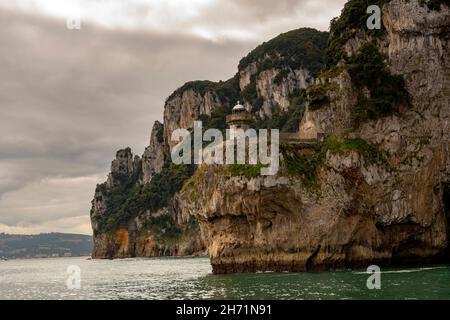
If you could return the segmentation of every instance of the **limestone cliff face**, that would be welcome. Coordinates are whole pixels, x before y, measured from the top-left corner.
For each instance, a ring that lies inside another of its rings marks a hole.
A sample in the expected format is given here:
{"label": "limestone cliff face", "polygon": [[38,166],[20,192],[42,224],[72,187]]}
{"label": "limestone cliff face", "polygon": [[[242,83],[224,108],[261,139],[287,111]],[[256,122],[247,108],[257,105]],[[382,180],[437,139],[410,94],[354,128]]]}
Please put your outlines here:
{"label": "limestone cliff face", "polygon": [[[271,117],[274,111],[274,108],[279,107],[282,111],[286,111],[290,104],[290,97],[296,90],[300,90],[305,88],[312,83],[314,79],[309,70],[306,68],[290,70],[282,74],[282,69],[277,68],[273,68],[259,72],[256,68],[256,63],[253,63],[243,70],[239,72],[240,78],[240,90],[250,89],[246,86],[256,86],[257,98],[261,100],[262,104],[257,112],[260,117]],[[249,102],[245,101],[248,110],[251,111],[256,107]],[[254,82],[251,81],[252,77],[255,78]]]}
{"label": "limestone cliff face", "polygon": [[222,103],[217,95],[212,89],[205,92],[199,92],[193,88],[188,88],[188,89],[175,92],[166,102],[164,110],[164,118],[166,143],[171,150],[173,146],[175,146],[177,142],[172,142],[171,138],[173,130],[184,128],[184,129],[193,128],[194,122],[196,120],[202,115],[206,115],[210,116],[212,111],[216,108],[222,105]]}
{"label": "limestone cliff face", "polygon": [[[133,155],[129,148],[118,152],[106,182],[97,187],[92,205],[91,217],[94,234],[94,258],[203,254],[206,245],[215,273],[275,270],[301,271],[414,261],[429,261],[449,258],[450,189],[449,24],[449,8],[445,5],[429,8],[425,2],[416,0],[382,1],[383,32],[372,33],[353,25],[336,46],[330,41],[329,45],[339,59],[319,73],[323,66],[322,55],[329,34],[309,29],[293,30],[261,45],[240,61],[236,77],[224,82],[196,81],[185,84],[165,101],[164,124],[154,123],[149,145],[141,158]],[[238,175],[226,166],[179,167],[170,164],[171,134],[177,128],[191,129],[195,120],[201,119],[214,125],[224,126],[224,119],[238,98],[259,120],[289,117],[299,125],[298,137],[311,140],[325,133],[325,142],[314,146],[289,146],[282,149],[280,172],[272,177]],[[375,51],[381,53],[386,69],[378,69],[385,77],[369,81],[357,72],[360,52],[370,43],[369,58],[377,58]],[[366,1],[350,0],[352,4],[366,5]],[[380,115],[376,107],[389,109]],[[395,89],[382,83],[386,78]],[[402,96],[405,87],[409,95],[408,99]]]}
{"label": "limestone cliff face", "polygon": [[[102,225],[101,221],[107,219],[108,213],[108,201],[112,191],[116,186],[120,185],[120,177],[130,177],[136,175],[140,168],[140,160],[137,156],[134,160],[130,147],[122,150],[117,151],[116,157],[111,164],[111,170],[105,183],[98,185],[95,191],[95,195],[92,201],[91,218],[91,223],[93,230],[93,240],[94,244],[92,256],[98,258],[105,258],[111,256],[116,249],[115,244],[116,240],[107,238],[101,229]],[[118,239],[123,239],[123,233]],[[120,246],[125,247],[125,241]],[[126,246],[128,246],[128,238],[126,241]]]}
{"label": "limestone cliff face", "polygon": [[153,126],[150,139],[150,145],[146,148],[142,158],[142,183],[145,184],[150,182],[153,176],[157,173],[161,172],[164,164],[165,158],[165,151],[164,138],[163,134],[164,132],[164,128],[163,124],[158,121],[156,121]]}
{"label": "limestone cliff face", "polygon": [[[406,87],[413,100],[414,110],[404,113],[410,115],[419,112],[429,112],[435,108],[440,109],[448,103],[449,95],[449,57],[448,53],[449,39],[448,33],[450,12],[448,6],[443,5],[439,11],[431,11],[425,6],[420,5],[418,1],[411,1],[393,0],[383,6],[383,21],[386,35],[377,39],[361,31],[345,43],[344,48],[347,56],[352,57],[363,44],[375,40],[380,51],[386,54],[391,72],[402,75],[406,81]],[[317,110],[307,110],[300,126],[300,133],[302,137],[313,137],[318,132],[333,133],[345,131],[353,127],[351,111],[357,100],[358,90],[352,85],[350,76],[344,68],[338,66],[332,75],[326,74],[315,81],[326,88],[328,99],[328,107]],[[363,94],[370,96],[366,88],[362,88]],[[360,129],[362,133],[369,129],[365,126]]]}
{"label": "limestone cliff face", "polygon": [[[252,111],[262,118],[271,117],[274,112],[287,111],[290,105],[290,99],[292,95],[312,84],[321,64],[322,52],[326,45],[328,33],[305,28],[285,33],[261,45],[251,52],[241,61],[238,72],[239,80],[239,87],[242,93],[243,102],[248,111]],[[305,59],[306,55],[315,63],[299,63]]]}
{"label": "limestone cliff face", "polygon": [[[188,218],[180,216],[181,212],[170,202],[166,206],[156,210],[140,210],[127,217],[128,212],[116,212],[122,202],[130,201],[129,207],[133,205],[140,199],[133,200],[133,194],[143,192],[150,186],[154,177],[163,171],[166,158],[166,148],[163,135],[164,129],[163,125],[157,121],[153,127],[149,145],[141,158],[133,155],[130,148],[119,150],[111,165],[111,171],[106,182],[97,186],[92,204],[91,217],[94,244],[92,257],[97,258],[113,258],[198,255],[204,254],[204,245],[197,226]],[[118,224],[121,220],[125,220]]]}
{"label": "limestone cliff face", "polygon": [[[307,175],[298,176],[289,171],[289,153],[283,153],[282,170],[275,177],[233,177],[225,168],[209,166],[198,171],[185,186],[179,198],[179,207],[198,218],[206,242],[214,272],[218,273],[260,271],[302,271],[349,267],[364,267],[376,263],[383,264],[448,260],[450,256],[449,244],[450,202],[450,118],[449,87],[450,75],[449,8],[443,4],[439,10],[431,10],[417,1],[393,0],[383,6],[383,23],[387,33],[376,38],[361,31],[343,45],[349,60],[342,60],[337,67],[321,75],[309,92],[311,100],[314,92],[323,91],[321,98],[323,105],[319,107],[310,103],[300,125],[300,135],[304,138],[314,138],[319,132],[337,137],[318,147],[313,188],[307,182]],[[410,106],[399,105],[396,112],[355,125],[354,110],[360,101],[370,101],[373,92],[366,88],[358,88],[349,74],[348,62],[366,42],[373,42],[387,57],[386,63],[391,73],[403,75],[411,99]]]}

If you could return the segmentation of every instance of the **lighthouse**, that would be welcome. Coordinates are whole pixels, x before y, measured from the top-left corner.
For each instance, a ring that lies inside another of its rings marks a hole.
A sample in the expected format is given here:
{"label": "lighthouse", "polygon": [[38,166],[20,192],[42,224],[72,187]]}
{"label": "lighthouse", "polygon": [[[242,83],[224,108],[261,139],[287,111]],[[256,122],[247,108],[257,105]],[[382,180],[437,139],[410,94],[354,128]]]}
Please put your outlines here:
{"label": "lighthouse", "polygon": [[240,129],[245,131],[251,127],[251,125],[254,121],[254,117],[249,113],[243,105],[238,101],[237,105],[233,107],[231,114],[226,117],[226,122],[229,127],[230,131],[230,136],[235,136],[236,131]]}

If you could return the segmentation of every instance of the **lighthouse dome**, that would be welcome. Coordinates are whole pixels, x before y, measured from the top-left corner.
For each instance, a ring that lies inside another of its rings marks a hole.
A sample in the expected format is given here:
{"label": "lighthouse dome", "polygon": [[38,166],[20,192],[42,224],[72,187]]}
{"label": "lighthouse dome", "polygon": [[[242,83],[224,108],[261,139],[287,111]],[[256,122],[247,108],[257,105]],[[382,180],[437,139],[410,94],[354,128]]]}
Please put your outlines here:
{"label": "lighthouse dome", "polygon": [[237,105],[233,107],[232,111],[234,112],[245,111],[245,107],[242,105],[241,105],[239,101],[238,101]]}

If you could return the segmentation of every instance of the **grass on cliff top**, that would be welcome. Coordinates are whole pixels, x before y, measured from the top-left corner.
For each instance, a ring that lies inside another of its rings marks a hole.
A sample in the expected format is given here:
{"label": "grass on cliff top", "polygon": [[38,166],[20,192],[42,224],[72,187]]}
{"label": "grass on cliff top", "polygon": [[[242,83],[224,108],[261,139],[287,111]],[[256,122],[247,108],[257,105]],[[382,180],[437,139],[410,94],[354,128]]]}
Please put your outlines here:
{"label": "grass on cliff top", "polygon": [[[280,170],[278,175],[283,176],[301,177],[304,187],[313,191],[317,191],[321,189],[317,177],[319,168],[323,163],[328,151],[337,154],[345,155],[353,151],[361,155],[366,164],[374,164],[385,165],[387,161],[384,155],[377,146],[366,141],[360,138],[354,138],[330,136],[325,139],[324,143],[311,147],[301,147],[294,145],[284,143],[280,144],[280,152],[283,158],[280,164]],[[208,191],[205,187],[210,180],[206,175],[208,170],[206,165],[201,165],[197,170],[193,176],[185,183],[181,192],[185,194],[193,202],[199,200],[206,201],[208,197]],[[241,176],[249,179],[261,176],[261,169],[265,165],[234,164],[223,166],[223,170],[216,170],[213,175],[223,174],[222,178]],[[203,188],[203,193],[198,192],[198,188]],[[304,152],[306,148],[310,150],[308,152]]]}
{"label": "grass on cliff top", "polygon": [[316,189],[320,188],[317,179],[318,169],[323,163],[328,151],[337,154],[345,155],[352,151],[354,151],[361,155],[368,164],[385,164],[386,160],[383,154],[376,145],[370,143],[360,138],[350,138],[334,136],[329,136],[322,145],[317,145],[312,154],[306,154],[302,153],[302,149],[294,145],[280,144],[280,150],[283,156],[285,166],[287,170],[287,174],[291,176],[299,176],[303,178],[303,185],[307,188],[311,189]]}
{"label": "grass on cliff top", "polygon": [[[274,80],[275,85],[281,84],[286,77],[291,71],[304,67],[308,69],[313,76],[317,76],[323,64],[323,52],[326,46],[328,36],[328,32],[321,32],[307,27],[281,34],[277,37],[260,45],[240,61],[239,68],[239,72],[255,61],[257,70],[256,74],[251,75],[249,84],[240,92],[239,99],[243,102],[249,103],[252,107],[252,112],[257,113],[262,107],[264,103],[264,99],[259,96],[257,89],[257,75],[261,72],[273,68],[277,69],[278,73]],[[292,114],[298,105],[298,101],[292,101],[293,96],[299,97],[302,90],[295,90],[289,97],[291,104],[287,114]],[[285,117],[277,109],[273,110],[273,117],[278,118]],[[260,127],[264,126],[264,119],[261,119]],[[277,126],[281,130],[283,126]],[[296,126],[291,123],[290,127]],[[276,121],[282,121],[277,118]]]}
{"label": "grass on cliff top", "polygon": [[237,73],[235,76],[225,81],[214,82],[207,80],[201,80],[191,81],[186,83],[182,86],[174,91],[166,100],[166,102],[172,99],[177,96],[181,96],[184,91],[192,90],[203,96],[208,92],[215,93],[219,99],[223,104],[231,104],[236,102],[239,96],[239,78]]}
{"label": "grass on cliff top", "polygon": [[363,156],[364,160],[369,164],[385,164],[387,160],[384,155],[379,149],[376,145],[370,143],[363,139],[359,138],[345,138],[334,136],[330,136],[325,142],[321,149],[321,152],[326,154],[327,151],[337,154],[345,155],[352,151],[354,151]]}
{"label": "grass on cliff top", "polygon": [[230,165],[226,165],[227,169],[231,176],[240,176],[245,177],[249,179],[261,176],[261,169],[267,167],[267,165],[259,164],[255,165],[243,164],[234,164]]}
{"label": "grass on cliff top", "polygon": [[238,67],[239,71],[244,69],[253,62],[257,62],[257,67],[259,72],[272,68],[276,68],[281,70],[288,68],[295,70],[303,66],[307,67],[312,74],[316,76],[322,67],[323,59],[323,51],[326,46],[328,38],[328,33],[319,31],[311,28],[302,28],[281,34],[273,39],[260,45],[252,51],[245,57],[241,60]]}
{"label": "grass on cliff top", "polygon": [[[284,143],[280,144],[280,152],[283,157],[280,170],[279,175],[285,174],[291,176],[302,177],[304,186],[309,189],[319,189],[317,178],[318,169],[323,164],[326,155],[328,151],[337,154],[345,155],[350,152],[355,151],[363,157],[367,164],[378,164],[383,165],[387,162],[383,153],[379,150],[377,146],[366,141],[360,138],[352,138],[333,136],[329,136],[323,144],[314,146],[312,152],[303,152],[304,148]],[[249,179],[261,176],[261,169],[267,165],[234,164],[225,166],[227,175],[233,177],[240,176]],[[200,179],[204,179],[206,167],[200,167],[196,173],[183,187],[183,192],[190,192],[192,199],[190,200],[195,200],[199,195],[190,191],[189,188],[196,188],[196,182]]]}

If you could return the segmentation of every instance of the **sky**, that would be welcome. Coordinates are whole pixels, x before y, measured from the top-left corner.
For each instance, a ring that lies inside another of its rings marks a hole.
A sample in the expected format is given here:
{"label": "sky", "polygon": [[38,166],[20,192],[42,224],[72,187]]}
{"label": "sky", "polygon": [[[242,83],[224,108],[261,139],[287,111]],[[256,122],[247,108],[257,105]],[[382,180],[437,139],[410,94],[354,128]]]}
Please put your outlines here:
{"label": "sky", "polygon": [[116,150],[129,146],[135,154],[141,155],[149,142],[150,131],[154,121],[162,119],[165,98],[184,83],[191,80],[226,80],[236,73],[239,60],[260,43],[287,31],[301,27],[313,27],[320,30],[327,30],[331,19],[339,14],[346,0],[63,0],[0,0],[0,232],[27,234],[50,232],[62,232],[91,234],[89,213],[96,184],[104,182]]}

